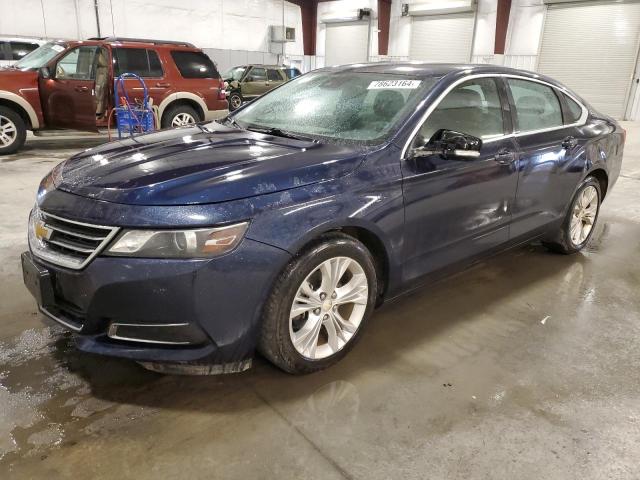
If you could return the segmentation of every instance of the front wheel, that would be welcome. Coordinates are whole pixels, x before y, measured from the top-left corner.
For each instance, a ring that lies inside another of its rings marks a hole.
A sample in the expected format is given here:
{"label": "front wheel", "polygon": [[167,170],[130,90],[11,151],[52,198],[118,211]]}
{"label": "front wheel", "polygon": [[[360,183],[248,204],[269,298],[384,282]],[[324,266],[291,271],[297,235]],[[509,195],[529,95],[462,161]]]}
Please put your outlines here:
{"label": "front wheel", "polygon": [[544,245],[551,250],[559,253],[568,254],[576,253],[584,248],[588,243],[593,233],[594,229],[599,213],[601,201],[601,191],[599,181],[593,177],[587,177],[580,186],[574,196],[564,221],[560,228],[551,239],[542,242]]}
{"label": "front wheel", "polygon": [[326,368],[340,360],[353,347],[373,310],[377,293],[376,271],[371,255],[364,245],[352,237],[337,233],[324,236],[300,255],[293,259],[276,281],[271,294],[265,306],[259,349],[263,355],[285,371],[296,374],[309,373]]}
{"label": "front wheel", "polygon": [[5,155],[15,153],[24,145],[26,138],[26,126],[24,121],[20,115],[10,108],[0,106],[0,155]]}
{"label": "front wheel", "polygon": [[234,111],[240,107],[242,105],[243,101],[242,95],[240,94],[241,93],[236,91],[231,93],[228,100],[229,104],[229,109],[230,111]]}

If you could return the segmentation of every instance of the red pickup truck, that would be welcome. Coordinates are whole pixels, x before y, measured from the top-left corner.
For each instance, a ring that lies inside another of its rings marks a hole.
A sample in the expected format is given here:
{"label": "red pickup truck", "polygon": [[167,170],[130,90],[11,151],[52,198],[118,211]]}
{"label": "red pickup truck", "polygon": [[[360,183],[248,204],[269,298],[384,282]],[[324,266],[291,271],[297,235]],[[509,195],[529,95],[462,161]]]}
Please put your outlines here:
{"label": "red pickup truck", "polygon": [[[167,41],[121,38],[97,38],[84,41],[57,41],[48,43],[35,50],[14,65],[0,70],[0,155],[14,153],[24,145],[27,130],[38,131],[60,129],[95,131],[107,127],[109,113],[116,103],[113,90],[114,79],[124,72],[137,74],[145,80],[153,105],[157,106],[160,125],[164,128],[220,118],[229,113],[223,81],[211,59],[199,49],[188,43]],[[130,99],[142,100],[142,90],[138,80],[125,80],[125,88]]]}

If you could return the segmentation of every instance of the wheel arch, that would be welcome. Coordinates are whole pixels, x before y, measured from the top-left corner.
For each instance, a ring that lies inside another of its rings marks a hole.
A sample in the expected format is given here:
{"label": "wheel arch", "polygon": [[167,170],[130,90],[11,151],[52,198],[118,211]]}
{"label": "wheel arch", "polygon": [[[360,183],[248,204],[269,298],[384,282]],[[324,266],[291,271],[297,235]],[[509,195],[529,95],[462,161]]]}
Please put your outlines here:
{"label": "wheel arch", "polygon": [[591,170],[590,170],[587,176],[594,176],[599,183],[602,197],[603,201],[607,193],[609,182],[608,174],[605,169],[600,167],[597,167]]}
{"label": "wheel arch", "polygon": [[206,117],[207,107],[203,99],[192,93],[188,92],[178,92],[169,96],[162,101],[158,107],[158,115],[161,123],[165,112],[168,108],[180,105],[187,105],[195,109],[200,116],[200,120],[204,120]]}
{"label": "wheel arch", "polygon": [[0,91],[0,105],[11,109],[18,113],[25,122],[27,129],[31,130],[38,129],[40,126],[36,112],[33,108],[26,100],[19,96],[10,92]]}
{"label": "wheel arch", "polygon": [[378,290],[378,297],[383,298],[388,289],[391,277],[392,262],[390,254],[390,248],[383,239],[381,232],[377,231],[377,227],[356,221],[355,222],[335,223],[321,226],[311,231],[292,248],[290,253],[297,255],[324,235],[336,232],[342,233],[358,240],[368,249],[372,256],[376,267],[377,278],[379,283]]}

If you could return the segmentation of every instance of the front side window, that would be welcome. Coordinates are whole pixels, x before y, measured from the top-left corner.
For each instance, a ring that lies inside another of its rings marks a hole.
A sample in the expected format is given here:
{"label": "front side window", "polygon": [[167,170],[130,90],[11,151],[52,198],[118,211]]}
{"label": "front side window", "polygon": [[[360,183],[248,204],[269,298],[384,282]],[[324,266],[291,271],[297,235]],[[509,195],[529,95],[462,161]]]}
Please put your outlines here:
{"label": "front side window", "polygon": [[248,75],[247,80],[248,81],[257,82],[261,81],[265,81],[267,80],[267,76],[266,71],[264,68],[263,68],[256,67],[252,68]]}
{"label": "front side window", "polygon": [[91,80],[95,78],[95,74],[94,61],[98,47],[94,46],[82,46],[73,49],[59,60],[56,67],[56,78],[70,80]]}
{"label": "front side window", "polygon": [[538,130],[557,127],[563,125],[562,111],[559,100],[552,87],[536,82],[509,78],[507,81],[513,100],[516,112],[516,129],[521,132]]}
{"label": "front side window", "polygon": [[33,51],[38,48],[38,45],[34,43],[23,42],[19,42],[11,41],[9,45],[11,52],[11,60],[20,60]]}
{"label": "front side window", "polygon": [[219,78],[219,74],[215,66],[209,57],[205,54],[201,52],[187,51],[172,51],[171,55],[180,73],[183,78],[210,78],[217,79]]}
{"label": "front side window", "polygon": [[499,94],[495,80],[491,78],[480,78],[465,82],[454,88],[440,103],[431,114],[420,129],[419,133],[427,142],[439,129],[446,129],[486,139],[504,134],[503,118]]}
{"label": "front side window", "polygon": [[15,67],[22,70],[38,69],[48,64],[54,57],[58,55],[66,49],[66,45],[58,43],[47,43],[28,54],[15,64]]}
{"label": "front side window", "polygon": [[234,120],[242,127],[276,128],[298,134],[330,140],[367,144],[379,143],[397,130],[437,81],[436,77],[420,78],[403,74],[384,74],[369,72],[313,72],[294,79],[256,100],[234,115]]}
{"label": "front side window", "polygon": [[159,78],[163,76],[163,70],[157,52],[153,50],[138,48],[115,48],[113,51],[114,73],[116,77],[124,73],[132,73],[142,77],[152,77]]}

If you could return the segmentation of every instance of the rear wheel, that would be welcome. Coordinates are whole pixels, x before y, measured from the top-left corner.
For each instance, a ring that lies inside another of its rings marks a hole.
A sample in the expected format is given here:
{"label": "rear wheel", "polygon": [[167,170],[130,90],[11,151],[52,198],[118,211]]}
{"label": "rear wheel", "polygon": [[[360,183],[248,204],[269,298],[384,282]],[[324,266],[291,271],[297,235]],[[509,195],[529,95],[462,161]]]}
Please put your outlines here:
{"label": "rear wheel", "polygon": [[551,250],[559,253],[570,254],[580,251],[587,245],[593,233],[598,216],[601,202],[601,193],[599,181],[593,177],[587,177],[578,189],[572,201],[563,224],[550,240],[543,241],[544,245]]}
{"label": "rear wheel", "polygon": [[373,259],[366,247],[350,236],[339,234],[332,234],[323,237],[292,261],[278,279],[266,304],[259,349],[263,355],[285,371],[298,374],[313,372],[327,367],[337,362],[348,353],[358,339],[365,324],[372,313],[377,295],[377,283]]}
{"label": "rear wheel", "polygon": [[177,106],[170,107],[163,113],[161,124],[162,128],[172,128],[194,124],[202,120],[194,108],[188,105],[175,105]]}
{"label": "rear wheel", "polygon": [[12,154],[19,150],[24,145],[26,138],[26,126],[24,121],[20,115],[10,108],[0,106],[0,155]]}

